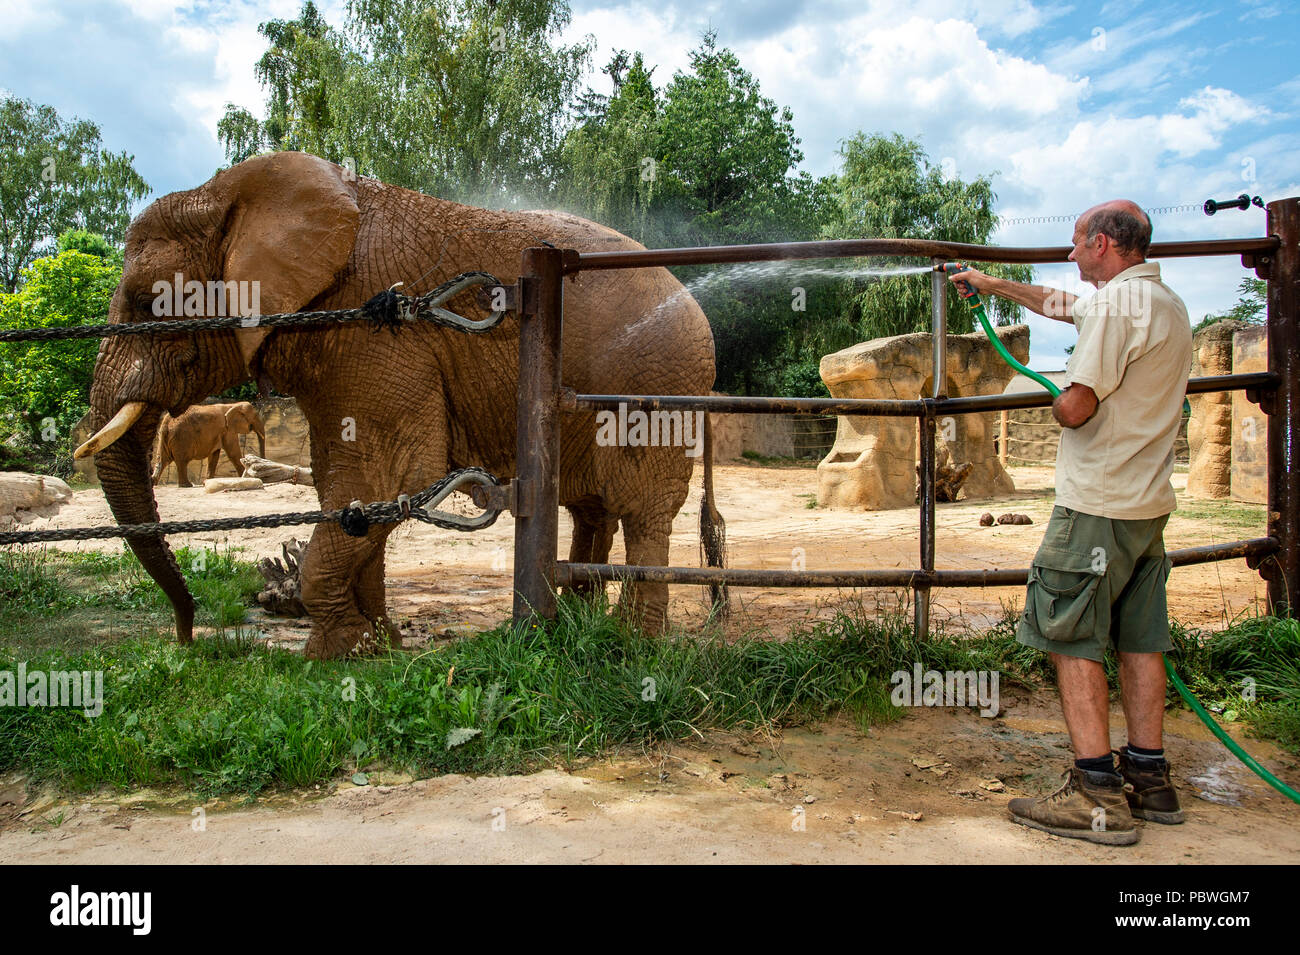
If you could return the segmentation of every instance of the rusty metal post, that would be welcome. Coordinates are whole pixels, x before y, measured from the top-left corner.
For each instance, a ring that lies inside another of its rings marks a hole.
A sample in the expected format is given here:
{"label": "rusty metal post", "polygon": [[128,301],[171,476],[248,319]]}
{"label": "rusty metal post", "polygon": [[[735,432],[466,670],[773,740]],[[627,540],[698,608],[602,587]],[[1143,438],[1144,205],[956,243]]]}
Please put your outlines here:
{"label": "rusty metal post", "polygon": [[[936,423],[932,406],[927,404],[918,428],[920,445],[918,500],[920,512],[920,561],[923,573],[933,571],[935,563],[935,511]],[[946,298],[947,274],[942,272],[931,271],[932,324],[932,392],[930,399],[936,401],[947,397],[946,346],[947,329]],[[914,631],[919,640],[929,633],[931,585],[927,582],[914,586]],[[934,264],[941,264],[943,260],[936,258]]]}
{"label": "rusty metal post", "polygon": [[516,470],[517,474],[513,620],[518,625],[534,615],[553,620],[555,613],[555,579],[558,543],[558,478],[560,451],[561,338],[563,315],[563,252],[557,248],[527,248],[522,253]]}
{"label": "rusty metal post", "polygon": [[1278,374],[1278,388],[1269,395],[1267,446],[1268,480],[1268,534],[1281,542],[1278,553],[1261,564],[1260,569],[1267,579],[1267,596],[1273,614],[1291,613],[1300,599],[1296,590],[1300,582],[1300,402],[1300,223],[1300,198],[1288,198],[1267,204],[1267,232],[1282,241],[1270,261],[1263,262],[1267,276],[1267,347],[1269,371]]}

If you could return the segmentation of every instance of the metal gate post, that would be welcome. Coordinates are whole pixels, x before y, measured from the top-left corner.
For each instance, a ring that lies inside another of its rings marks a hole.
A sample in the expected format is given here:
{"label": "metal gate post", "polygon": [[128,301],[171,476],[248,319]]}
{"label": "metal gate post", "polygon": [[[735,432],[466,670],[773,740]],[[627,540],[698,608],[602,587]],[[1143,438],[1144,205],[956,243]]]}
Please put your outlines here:
{"label": "metal gate post", "polygon": [[[935,509],[936,423],[931,409],[927,407],[926,412],[919,420],[919,481],[918,494],[920,530],[920,553],[921,571],[928,573],[935,569]],[[946,296],[947,274],[932,270],[931,275],[932,319],[932,399],[947,397],[946,352]],[[914,586],[914,633],[919,640],[929,633],[931,586],[928,582]],[[943,259],[935,258],[933,264],[941,264]]]}
{"label": "metal gate post", "polygon": [[1267,270],[1267,349],[1269,370],[1279,375],[1279,385],[1270,398],[1267,440],[1268,484],[1268,534],[1280,542],[1279,552],[1261,564],[1260,570],[1266,576],[1268,600],[1273,614],[1293,614],[1300,597],[1296,592],[1300,579],[1300,402],[1300,200],[1292,197],[1267,204],[1267,233],[1282,240]]}
{"label": "metal gate post", "polygon": [[562,249],[535,247],[522,251],[516,469],[516,506],[513,619],[517,625],[536,615],[550,620],[556,616],[555,583],[558,540],[558,479],[560,444],[561,333],[563,316]]}

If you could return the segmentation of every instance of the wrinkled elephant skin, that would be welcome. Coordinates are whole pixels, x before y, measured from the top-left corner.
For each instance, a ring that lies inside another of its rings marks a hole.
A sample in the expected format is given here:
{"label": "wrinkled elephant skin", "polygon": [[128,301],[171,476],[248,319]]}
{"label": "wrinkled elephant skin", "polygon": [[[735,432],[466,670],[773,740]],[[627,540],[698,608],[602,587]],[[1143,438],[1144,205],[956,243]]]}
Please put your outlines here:
{"label": "wrinkled elephant skin", "polygon": [[[102,486],[118,521],[131,524],[158,519],[147,461],[162,412],[175,414],[241,381],[260,380],[296,397],[309,423],[312,464],[322,508],[330,509],[419,491],[458,467],[481,466],[503,479],[514,476],[519,333],[518,316],[511,315],[487,334],[473,335],[423,324],[392,333],[357,324],[320,329],[253,328],[183,336],[120,336],[101,346],[92,389],[92,427],[101,428],[129,401],[145,408],[122,437],[95,454]],[[112,302],[112,322],[157,321],[158,282],[258,283],[261,314],[356,307],[399,281],[407,294],[420,294],[466,270],[488,270],[505,283],[517,281],[523,248],[545,244],[584,251],[639,249],[641,245],[609,229],[567,214],[550,212],[505,213],[468,207],[348,174],[345,169],[303,153],[276,153],[242,162],[194,190],[164,196],[146,209],[129,228],[123,280]],[[590,272],[565,282],[562,383],[580,393],[707,394],[715,379],[713,340],[706,318],[680,284],[664,269]],[[569,559],[604,562],[620,522],[630,564],[667,564],[670,524],[686,499],[697,448],[604,446],[597,439],[596,415],[577,412],[562,419],[560,498],[576,522]],[[307,655],[324,659],[366,649],[385,626],[384,549],[392,525],[373,526],[363,538],[348,537],[337,525],[320,524],[314,530],[303,568],[302,599],[314,620]],[[164,538],[132,538],[131,545],[176,608],[178,637],[189,640],[194,605]],[[643,583],[625,588],[620,609],[654,633],[666,622],[667,586]],[[445,306],[469,318],[487,317],[471,289]]]}

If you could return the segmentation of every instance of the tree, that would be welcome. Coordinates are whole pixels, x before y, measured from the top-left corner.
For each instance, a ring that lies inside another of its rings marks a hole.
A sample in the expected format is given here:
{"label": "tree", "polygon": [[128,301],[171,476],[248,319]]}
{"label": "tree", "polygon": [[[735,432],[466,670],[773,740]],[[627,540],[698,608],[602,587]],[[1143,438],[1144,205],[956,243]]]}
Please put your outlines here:
{"label": "tree", "polygon": [[612,78],[616,93],[608,98],[589,90],[578,99],[579,124],[567,134],[562,150],[566,170],[560,184],[560,201],[568,207],[581,209],[584,214],[643,242],[653,241],[652,205],[660,193],[658,171],[662,114],[660,99],[652,81],[653,68],[647,70],[639,51],[630,60],[626,51],[619,50],[602,70]]}
{"label": "tree", "polygon": [[[803,159],[791,112],[762,95],[758,81],[742,67],[734,52],[717,46],[715,33],[707,32],[691,55],[689,70],[676,73],[665,91],[658,155],[659,195],[656,212],[659,241],[667,245],[698,245],[811,239],[817,237],[830,207],[825,184],[796,169]],[[817,292],[804,267],[775,264],[729,268],[701,267],[675,269],[707,313],[716,341],[719,389],[747,394],[764,393],[792,386],[787,369],[791,344],[808,325],[823,321],[831,300]]]}
{"label": "tree", "polygon": [[0,100],[0,167],[5,171],[0,180],[0,289],[11,293],[17,291],[23,273],[36,257],[51,250],[56,236],[70,228],[80,228],[104,235],[110,242],[121,243],[130,220],[130,204],[147,196],[150,188],[133,166],[134,158],[126,153],[113,153],[101,148],[101,131],[96,124],[83,120],[64,121],[53,108],[8,96]]}
{"label": "tree", "polygon": [[[73,426],[88,408],[89,392],[99,341],[94,339],[0,344],[0,419],[8,430],[17,430],[30,447],[47,450],[47,456],[53,457],[55,449],[65,449]],[[121,277],[120,253],[101,238],[81,233],[68,233],[60,237],[60,245],[67,247],[55,255],[36,259],[23,271],[21,291],[0,295],[0,328],[51,328],[102,322]],[[76,245],[89,245],[97,251],[90,253],[77,250]]]}
{"label": "tree", "polygon": [[257,78],[269,92],[264,120],[231,105],[217,128],[229,160],[237,162],[260,149],[303,149],[394,184],[477,204],[517,204],[525,197],[548,198],[554,195],[568,107],[589,57],[590,43],[555,47],[554,40],[570,20],[565,0],[350,0],[344,29],[330,28],[310,1],[295,21],[270,20],[258,28],[271,44],[257,65]]}
{"label": "tree", "polygon": [[1221,314],[1208,314],[1193,328],[1193,334],[1211,325],[1224,320],[1233,320],[1253,324],[1262,324],[1265,319],[1267,282],[1262,279],[1247,277],[1242,279],[1237,288],[1239,295],[1238,301],[1226,312]]}
{"label": "tree", "polygon": [[[830,238],[908,238],[986,244],[997,223],[990,177],[981,175],[968,182],[953,176],[945,178],[940,167],[931,163],[920,144],[897,134],[868,136],[861,131],[841,146],[842,167],[830,186],[838,209],[825,234]],[[872,338],[931,330],[930,282],[920,276],[854,282],[845,297],[848,306],[834,325],[826,327],[821,344],[827,351]],[[949,282],[947,293],[948,330],[954,334],[975,330],[972,313]],[[996,324],[1008,324],[1020,316],[1020,306],[993,296],[986,306]],[[1032,266],[980,264],[982,271],[1021,282],[1032,279]],[[885,266],[897,267],[901,261],[892,258]]]}

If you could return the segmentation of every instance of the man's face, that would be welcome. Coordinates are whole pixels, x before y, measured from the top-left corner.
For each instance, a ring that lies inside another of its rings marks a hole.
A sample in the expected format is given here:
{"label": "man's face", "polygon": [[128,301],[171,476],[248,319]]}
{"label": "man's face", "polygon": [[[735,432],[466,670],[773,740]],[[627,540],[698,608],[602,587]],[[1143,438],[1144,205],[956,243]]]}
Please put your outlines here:
{"label": "man's face", "polygon": [[1097,273],[1096,269],[1101,259],[1098,249],[1100,242],[1100,236],[1096,236],[1090,241],[1087,237],[1086,221],[1082,217],[1076,224],[1073,235],[1073,248],[1068,258],[1078,265],[1081,280],[1094,284],[1098,284]]}

